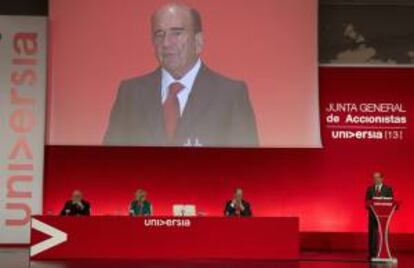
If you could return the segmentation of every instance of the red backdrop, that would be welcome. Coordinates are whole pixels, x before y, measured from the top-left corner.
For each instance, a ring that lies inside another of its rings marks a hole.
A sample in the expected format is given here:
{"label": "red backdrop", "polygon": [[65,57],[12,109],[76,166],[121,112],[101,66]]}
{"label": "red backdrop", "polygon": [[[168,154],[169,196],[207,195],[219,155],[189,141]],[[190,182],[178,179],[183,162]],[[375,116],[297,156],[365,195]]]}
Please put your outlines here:
{"label": "red backdrop", "polygon": [[[414,183],[411,177],[413,159],[413,135],[408,127],[403,140],[360,140],[344,141],[331,139],[327,128],[322,124],[323,149],[249,149],[127,148],[51,146],[46,147],[46,155],[44,213],[58,213],[73,189],[81,189],[92,204],[92,214],[126,214],[128,205],[137,187],[146,189],[153,204],[155,214],[170,215],[173,203],[195,203],[198,209],[212,215],[221,215],[225,201],[231,197],[233,188],[239,185],[245,189],[245,197],[251,202],[254,214],[258,216],[299,216],[301,232],[365,232],[367,224],[366,212],[364,208],[364,197],[366,188],[371,182],[370,174],[375,170],[382,170],[386,177],[386,183],[393,186],[396,197],[403,202],[400,210],[396,213],[391,228],[393,233],[414,234],[414,203],[411,199]],[[412,121],[414,69],[337,69],[321,68],[321,122],[325,120],[326,113],[324,109],[329,102],[400,102],[408,112],[408,122]]]}

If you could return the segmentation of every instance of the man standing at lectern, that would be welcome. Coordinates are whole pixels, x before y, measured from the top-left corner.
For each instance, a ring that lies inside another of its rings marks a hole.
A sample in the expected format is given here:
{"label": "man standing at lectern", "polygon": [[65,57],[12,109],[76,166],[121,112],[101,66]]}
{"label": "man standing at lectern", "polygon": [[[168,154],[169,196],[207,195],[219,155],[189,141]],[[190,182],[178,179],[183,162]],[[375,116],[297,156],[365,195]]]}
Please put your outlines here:
{"label": "man standing at lectern", "polygon": [[[366,192],[366,201],[370,201],[375,197],[393,197],[393,192],[391,187],[383,184],[384,179],[384,175],[380,172],[374,172],[372,176],[373,180],[373,185],[369,186]],[[368,239],[369,245],[369,259],[376,257],[377,253],[378,228],[378,225],[374,213],[368,207],[369,211],[369,235]]]}
{"label": "man standing at lectern", "polygon": [[201,54],[204,44],[201,16],[198,11],[185,5],[173,3],[161,7],[151,16],[151,25],[152,41],[156,57],[159,63],[159,68],[149,74],[123,81],[120,86],[116,100],[113,106],[103,144],[112,145],[171,146],[229,146],[254,147],[258,145],[258,140],[255,116],[250,101],[246,84],[242,81],[233,80],[211,70],[201,59]]}

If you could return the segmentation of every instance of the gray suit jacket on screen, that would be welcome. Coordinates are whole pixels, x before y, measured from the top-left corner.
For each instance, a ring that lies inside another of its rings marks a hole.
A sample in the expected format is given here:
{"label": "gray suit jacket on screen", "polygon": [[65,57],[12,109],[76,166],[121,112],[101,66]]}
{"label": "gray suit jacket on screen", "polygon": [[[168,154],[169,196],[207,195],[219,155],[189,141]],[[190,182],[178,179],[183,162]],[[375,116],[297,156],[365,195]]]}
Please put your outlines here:
{"label": "gray suit jacket on screen", "polygon": [[182,116],[179,120],[175,137],[172,142],[168,141],[164,125],[163,109],[161,99],[161,69],[143,76],[123,81],[120,86],[116,100],[113,106],[103,144],[109,145],[170,146],[181,146],[185,145],[202,146],[251,147],[258,146],[258,140],[255,116],[249,98],[247,88],[244,82],[232,80],[214,72],[203,64],[193,84],[192,90]]}

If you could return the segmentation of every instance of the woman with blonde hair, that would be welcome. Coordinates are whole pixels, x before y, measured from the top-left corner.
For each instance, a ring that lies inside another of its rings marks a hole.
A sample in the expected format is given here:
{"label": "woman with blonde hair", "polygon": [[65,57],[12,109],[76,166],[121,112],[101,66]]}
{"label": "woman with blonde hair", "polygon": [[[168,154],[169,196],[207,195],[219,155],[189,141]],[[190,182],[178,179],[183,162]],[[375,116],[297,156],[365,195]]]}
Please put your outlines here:
{"label": "woman with blonde hair", "polygon": [[135,199],[131,202],[130,206],[129,213],[132,216],[151,216],[152,214],[152,207],[151,203],[147,200],[146,201],[147,192],[141,189],[138,189],[135,194]]}

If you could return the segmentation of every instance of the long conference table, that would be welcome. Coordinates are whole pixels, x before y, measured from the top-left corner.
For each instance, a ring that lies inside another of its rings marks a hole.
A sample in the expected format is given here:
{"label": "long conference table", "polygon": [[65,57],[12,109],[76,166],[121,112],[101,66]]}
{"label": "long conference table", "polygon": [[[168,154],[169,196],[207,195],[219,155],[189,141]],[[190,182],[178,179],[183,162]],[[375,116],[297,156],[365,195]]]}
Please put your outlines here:
{"label": "long conference table", "polygon": [[107,258],[126,259],[272,259],[293,260],[299,258],[299,219],[295,217],[260,217],[242,218],[210,217],[139,217],[117,216],[68,217],[52,216],[33,216],[31,223],[31,258],[36,260],[57,259],[103,259]]}

